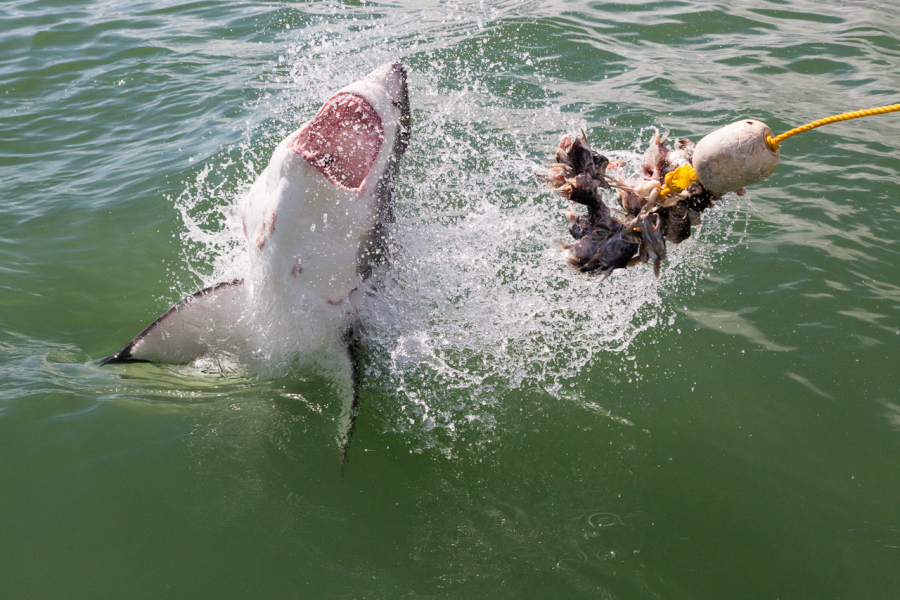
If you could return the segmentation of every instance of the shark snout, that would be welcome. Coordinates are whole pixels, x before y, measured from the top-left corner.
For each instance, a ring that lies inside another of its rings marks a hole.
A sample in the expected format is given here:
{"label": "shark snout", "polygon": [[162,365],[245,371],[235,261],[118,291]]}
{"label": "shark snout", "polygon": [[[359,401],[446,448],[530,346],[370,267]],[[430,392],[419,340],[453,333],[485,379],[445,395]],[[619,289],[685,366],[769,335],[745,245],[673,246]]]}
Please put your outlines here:
{"label": "shark snout", "polygon": [[398,128],[393,150],[394,157],[399,158],[404,153],[409,143],[411,131],[411,118],[406,67],[400,61],[384,64],[371,74],[381,78],[381,83],[397,112],[397,119],[396,124]]}
{"label": "shark snout", "polygon": [[407,78],[407,73],[406,68],[401,62],[386,63],[377,68],[366,77],[373,80],[383,87],[389,98],[394,102],[408,101]]}

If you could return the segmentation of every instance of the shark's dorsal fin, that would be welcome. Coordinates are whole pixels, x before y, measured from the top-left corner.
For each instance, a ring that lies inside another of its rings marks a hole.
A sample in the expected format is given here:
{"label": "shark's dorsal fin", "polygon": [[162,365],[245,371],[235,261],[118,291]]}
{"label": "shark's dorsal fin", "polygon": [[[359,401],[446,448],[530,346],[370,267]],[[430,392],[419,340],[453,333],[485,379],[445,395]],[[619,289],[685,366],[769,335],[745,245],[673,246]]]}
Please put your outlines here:
{"label": "shark's dorsal fin", "polygon": [[186,364],[208,353],[212,346],[227,346],[227,341],[235,334],[235,328],[242,318],[249,302],[248,293],[242,279],[217,284],[199,291],[168,310],[115,354],[102,360],[101,364],[135,361],[161,362],[179,364]]}

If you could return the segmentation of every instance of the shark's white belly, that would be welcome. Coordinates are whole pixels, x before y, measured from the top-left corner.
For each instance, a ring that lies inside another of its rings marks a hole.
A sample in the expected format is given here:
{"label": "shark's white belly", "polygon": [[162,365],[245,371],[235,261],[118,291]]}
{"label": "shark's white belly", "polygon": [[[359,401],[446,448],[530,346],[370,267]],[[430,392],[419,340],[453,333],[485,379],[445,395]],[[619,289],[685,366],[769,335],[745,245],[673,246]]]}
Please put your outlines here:
{"label": "shark's white belly", "polygon": [[301,329],[311,321],[339,325],[349,312],[349,295],[358,286],[358,262],[360,251],[373,227],[376,204],[374,194],[361,194],[356,191],[337,188],[318,171],[307,164],[289,147],[293,136],[289,136],[276,150],[269,165],[245,197],[241,214],[251,261],[247,281],[257,308],[271,305],[284,316],[277,320],[287,323],[294,318]]}

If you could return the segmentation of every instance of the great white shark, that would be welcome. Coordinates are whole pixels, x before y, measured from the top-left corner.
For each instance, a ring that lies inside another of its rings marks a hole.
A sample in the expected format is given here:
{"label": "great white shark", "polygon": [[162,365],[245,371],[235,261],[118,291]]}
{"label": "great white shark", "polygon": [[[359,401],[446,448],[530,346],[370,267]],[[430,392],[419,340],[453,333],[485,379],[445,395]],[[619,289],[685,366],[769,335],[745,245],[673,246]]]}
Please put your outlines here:
{"label": "great white shark", "polygon": [[383,226],[394,218],[391,197],[398,164],[408,145],[410,134],[410,111],[405,67],[399,62],[382,65],[363,78],[339,90],[327,100],[315,116],[279,143],[264,170],[241,201],[241,219],[250,268],[244,279],[223,282],[196,292],[163,314],[116,353],[102,360],[102,364],[136,361],[186,364],[209,354],[227,354],[242,362],[297,360],[301,365],[320,369],[338,385],[344,405],[339,443],[344,451],[352,431],[356,401],[357,373],[352,340],[355,321],[354,292],[386,254]]}

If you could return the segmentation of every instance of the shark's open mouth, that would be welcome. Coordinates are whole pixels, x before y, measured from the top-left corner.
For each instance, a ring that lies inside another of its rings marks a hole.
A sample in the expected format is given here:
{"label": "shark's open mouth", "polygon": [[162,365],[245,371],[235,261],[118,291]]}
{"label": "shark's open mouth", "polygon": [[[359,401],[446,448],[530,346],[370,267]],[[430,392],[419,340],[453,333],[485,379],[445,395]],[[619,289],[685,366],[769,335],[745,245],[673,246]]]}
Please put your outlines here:
{"label": "shark's open mouth", "polygon": [[364,183],[381,149],[385,137],[381,119],[369,102],[359,95],[350,93],[339,93],[328,100],[313,120],[303,128],[291,144],[292,149],[303,156],[306,161],[321,171],[330,181],[339,186],[355,190]]}

